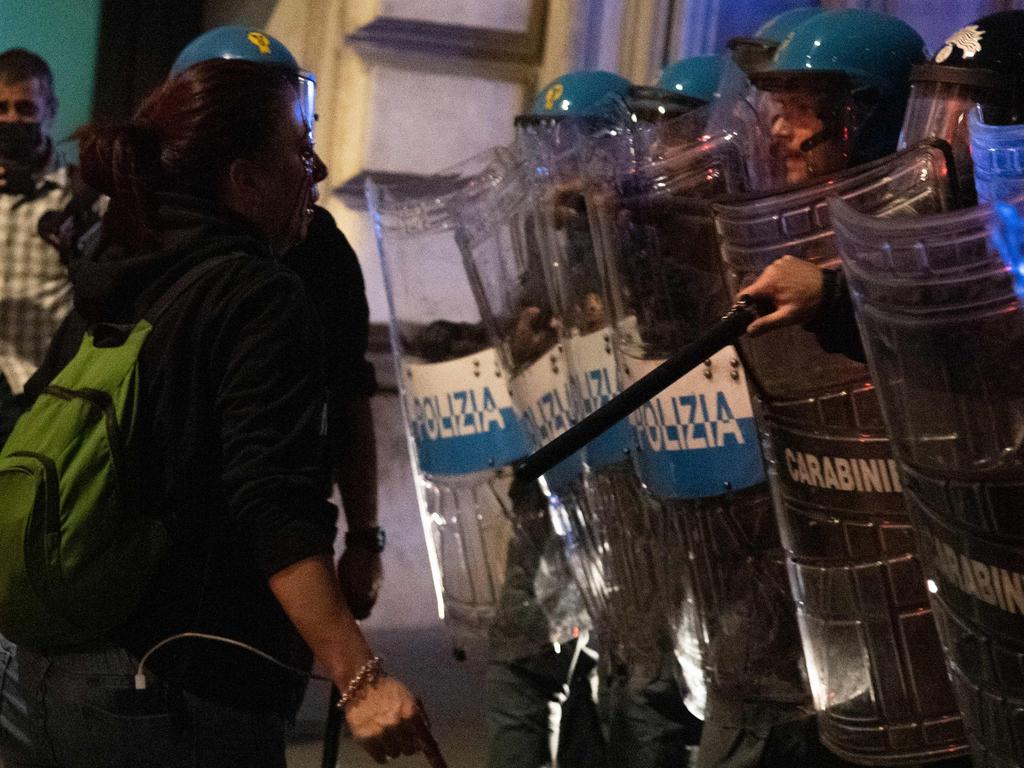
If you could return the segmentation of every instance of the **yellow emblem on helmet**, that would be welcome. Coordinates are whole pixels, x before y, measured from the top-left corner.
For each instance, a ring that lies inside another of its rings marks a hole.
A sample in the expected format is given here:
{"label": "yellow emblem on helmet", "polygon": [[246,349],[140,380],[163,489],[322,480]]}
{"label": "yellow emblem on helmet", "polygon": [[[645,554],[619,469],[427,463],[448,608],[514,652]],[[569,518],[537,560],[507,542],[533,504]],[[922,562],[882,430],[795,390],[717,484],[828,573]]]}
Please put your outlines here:
{"label": "yellow emblem on helmet", "polygon": [[550,111],[554,108],[555,102],[563,96],[564,92],[564,86],[560,83],[556,83],[547,89],[545,97],[545,108]]}
{"label": "yellow emblem on helmet", "polygon": [[270,39],[263,33],[256,31],[250,31],[247,36],[247,40],[259,49],[260,53],[264,55],[270,54]]}

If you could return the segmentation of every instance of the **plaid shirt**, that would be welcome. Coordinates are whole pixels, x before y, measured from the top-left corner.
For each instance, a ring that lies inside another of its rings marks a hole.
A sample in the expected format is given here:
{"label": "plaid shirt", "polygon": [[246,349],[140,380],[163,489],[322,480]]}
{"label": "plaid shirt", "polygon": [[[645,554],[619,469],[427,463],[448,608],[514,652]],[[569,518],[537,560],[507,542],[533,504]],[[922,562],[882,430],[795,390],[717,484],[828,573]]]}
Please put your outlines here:
{"label": "plaid shirt", "polygon": [[14,394],[22,392],[26,382],[40,364],[56,331],[72,306],[72,290],[67,270],[56,247],[43,240],[36,230],[40,217],[49,210],[62,210],[72,197],[68,167],[59,167],[40,178],[36,192],[32,195],[0,194],[0,370]]}

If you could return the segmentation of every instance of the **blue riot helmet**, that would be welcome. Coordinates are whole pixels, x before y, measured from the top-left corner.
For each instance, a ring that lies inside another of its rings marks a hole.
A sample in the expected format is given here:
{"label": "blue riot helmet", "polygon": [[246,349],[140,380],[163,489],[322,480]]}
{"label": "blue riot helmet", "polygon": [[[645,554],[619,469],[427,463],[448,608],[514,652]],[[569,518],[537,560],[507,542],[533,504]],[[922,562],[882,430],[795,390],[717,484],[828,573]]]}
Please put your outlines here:
{"label": "blue riot helmet", "polygon": [[722,68],[720,56],[699,56],[683,59],[667,66],[654,86],[634,86],[628,91],[627,102],[630,111],[637,121],[655,123],[685,114],[705,105],[717,97],[717,88]]}
{"label": "blue riot helmet", "polygon": [[731,39],[728,44],[732,60],[738,64],[743,71],[748,72],[767,64],[783,40],[798,26],[815,15],[821,12],[820,8],[795,8],[779,14],[768,20],[751,37],[739,37]]}
{"label": "blue riot helmet", "polygon": [[788,10],[778,14],[767,21],[756,31],[753,37],[761,41],[776,41],[776,47],[793,31],[800,25],[807,20],[821,12],[821,8],[811,7],[803,7]]}
{"label": "blue riot helmet", "polygon": [[515,119],[517,141],[521,155],[539,168],[566,152],[578,155],[582,139],[623,124],[628,118],[628,97],[633,86],[625,77],[606,71],[578,71],[564,74],[544,86],[536,95],[528,113],[518,115]]}
{"label": "blue riot helmet", "polygon": [[766,66],[783,40],[787,37],[801,24],[821,12],[820,8],[796,8],[776,15],[763,24],[751,36],[732,38],[728,44],[728,54],[724,57],[722,71],[717,88],[719,100],[708,125],[733,130],[739,125],[745,125],[748,131],[756,121],[756,116],[751,114],[747,100],[751,94],[750,73]]}
{"label": "blue riot helmet", "polygon": [[570,72],[554,80],[540,90],[532,103],[529,113],[517,116],[515,125],[520,126],[570,118],[596,118],[602,116],[618,102],[624,102],[631,86],[630,80],[610,72],[597,70]]}
{"label": "blue riot helmet", "polygon": [[718,84],[722,71],[722,61],[720,56],[709,55],[685,58],[665,67],[656,85],[660,89],[681,95],[702,103],[708,103],[716,97]]}
{"label": "blue riot helmet", "polygon": [[282,42],[262,31],[248,27],[232,25],[214,28],[200,35],[190,42],[179,54],[171,68],[170,77],[176,76],[198,62],[220,59],[249,61],[282,68],[296,75],[303,120],[309,128],[311,138],[316,118],[315,104],[316,80],[314,73],[302,69],[293,55]]}
{"label": "blue riot helmet", "polygon": [[911,68],[925,60],[923,39],[908,25],[897,18],[863,9],[829,10],[812,15],[786,36],[768,64],[748,74],[758,93],[758,110],[765,124],[771,127],[773,154],[784,163],[787,182],[791,184],[892,154],[896,149],[910,87]]}

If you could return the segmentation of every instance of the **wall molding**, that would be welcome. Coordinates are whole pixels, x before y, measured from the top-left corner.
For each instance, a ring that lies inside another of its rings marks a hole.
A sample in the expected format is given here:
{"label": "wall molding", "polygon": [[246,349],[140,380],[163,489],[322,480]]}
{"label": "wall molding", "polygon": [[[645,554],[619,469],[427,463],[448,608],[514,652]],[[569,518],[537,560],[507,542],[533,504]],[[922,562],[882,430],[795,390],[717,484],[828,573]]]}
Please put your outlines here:
{"label": "wall molding", "polygon": [[[547,32],[548,0],[530,0],[527,29],[523,32],[446,24],[413,19],[379,16],[345,37],[345,43],[352,45],[365,62],[396,69],[404,69],[441,74],[480,77],[516,83],[522,87],[522,112],[528,109],[537,86],[537,71],[543,60]],[[364,168],[333,189],[333,194],[350,209],[359,212],[367,211],[364,190],[365,180],[371,175],[386,184],[407,185],[425,181],[426,177],[411,173],[387,172]]]}
{"label": "wall molding", "polygon": [[547,13],[547,0],[530,0],[527,29],[521,32],[506,30],[437,23],[423,20],[380,16],[347,36],[345,40],[372,55],[376,52],[416,53],[425,56],[497,61],[537,66],[543,58]]}
{"label": "wall molding", "polygon": [[424,56],[451,57],[466,59],[496,59],[510,62],[535,63],[539,56],[536,44],[525,40],[527,35],[502,31],[381,17],[348,36],[345,41],[373,54],[377,50],[384,52],[417,53]]}

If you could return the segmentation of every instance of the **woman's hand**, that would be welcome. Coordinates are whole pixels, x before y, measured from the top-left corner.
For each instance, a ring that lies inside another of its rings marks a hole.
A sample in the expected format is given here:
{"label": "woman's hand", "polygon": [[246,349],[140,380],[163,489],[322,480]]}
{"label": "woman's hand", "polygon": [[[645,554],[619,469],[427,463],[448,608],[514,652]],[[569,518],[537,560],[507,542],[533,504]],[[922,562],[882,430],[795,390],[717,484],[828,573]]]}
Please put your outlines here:
{"label": "woman's hand", "polygon": [[747,333],[754,336],[785,326],[804,323],[812,318],[821,304],[823,297],[823,280],[821,268],[807,261],[787,255],[769,265],[754,282],[739,293],[740,297],[748,297],[757,302],[769,303],[775,307],[772,311],[760,317],[748,326]]}
{"label": "woman's hand", "polygon": [[[344,691],[374,656],[342,595],[331,556],[321,555],[296,562],[273,574],[269,581],[272,591],[306,642],[326,669],[340,691]],[[390,757],[422,751],[432,768],[446,768],[446,764],[431,733],[421,706],[404,685],[394,678],[382,676],[358,687],[353,698],[345,707],[345,714],[353,736],[377,761],[383,763]]]}
{"label": "woman's hand", "polygon": [[391,758],[423,752],[431,768],[446,768],[446,763],[432,735],[425,715],[419,703],[407,688],[395,678],[384,676],[361,688],[345,709],[346,718],[353,738],[379,763],[384,763]]}
{"label": "woman's hand", "polygon": [[530,306],[521,310],[516,319],[510,338],[510,353],[516,365],[531,362],[552,347],[558,342],[558,321],[550,315],[546,317],[543,310],[536,306]]}

